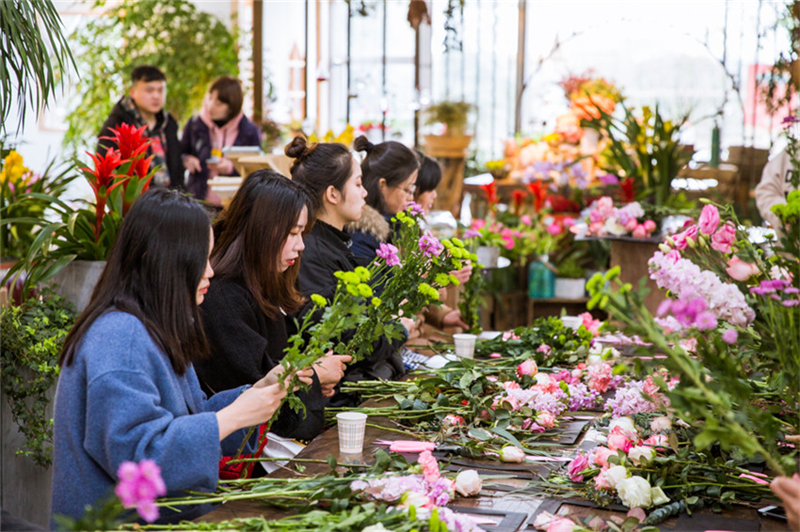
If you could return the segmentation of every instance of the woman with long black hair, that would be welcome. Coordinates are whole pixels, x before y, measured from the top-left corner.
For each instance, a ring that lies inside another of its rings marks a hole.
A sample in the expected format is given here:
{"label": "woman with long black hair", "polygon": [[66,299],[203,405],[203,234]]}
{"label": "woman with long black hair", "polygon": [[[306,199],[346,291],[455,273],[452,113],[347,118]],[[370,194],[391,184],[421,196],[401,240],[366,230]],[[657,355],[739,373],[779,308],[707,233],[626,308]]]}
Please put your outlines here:
{"label": "woman with long black hair", "polygon": [[[175,191],[154,189],[139,197],[125,218],[110,257],[88,305],[68,335],[59,362],[61,370],[55,401],[53,488],[52,514],[78,518],[84,514],[86,506],[111,493],[119,465],[125,461],[154,460],[160,467],[169,496],[180,496],[184,490],[213,491],[217,487],[219,455],[235,453],[247,428],[270,420],[286,393],[273,375],[207,399],[201,390],[193,365],[209,351],[197,305],[203,302],[213,272],[208,258],[213,242],[208,214],[192,199]],[[211,509],[206,505],[190,507],[179,513],[163,508],[161,523],[194,518]],[[310,383],[310,369],[300,373],[303,382]]]}
{"label": "woman with long black hair", "polygon": [[[211,263],[216,273],[201,309],[205,331],[210,343],[212,355],[199,363],[197,369],[201,383],[208,393],[215,393],[257,381],[266,374],[277,375],[289,336],[294,332],[294,321],[290,316],[302,308],[305,300],[295,286],[304,247],[303,234],[314,217],[313,206],[306,194],[297,183],[271,170],[260,170],[249,175],[214,226],[217,241],[211,256]],[[344,373],[344,365],[351,358],[331,354],[314,364],[313,384],[308,391],[297,393],[306,407],[305,413],[293,412],[287,403],[269,430],[280,436],[308,441],[321,433],[324,427],[324,396],[330,396]]]}

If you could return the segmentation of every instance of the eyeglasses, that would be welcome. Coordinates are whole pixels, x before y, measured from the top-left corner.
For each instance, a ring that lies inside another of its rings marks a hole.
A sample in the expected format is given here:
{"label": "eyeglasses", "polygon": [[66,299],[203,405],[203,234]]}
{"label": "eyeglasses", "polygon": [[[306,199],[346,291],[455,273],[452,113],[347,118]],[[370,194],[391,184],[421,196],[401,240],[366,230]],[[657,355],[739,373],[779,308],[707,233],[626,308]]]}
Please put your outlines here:
{"label": "eyeglasses", "polygon": [[408,195],[412,195],[415,193],[416,189],[416,185],[413,185],[408,188],[397,187]]}

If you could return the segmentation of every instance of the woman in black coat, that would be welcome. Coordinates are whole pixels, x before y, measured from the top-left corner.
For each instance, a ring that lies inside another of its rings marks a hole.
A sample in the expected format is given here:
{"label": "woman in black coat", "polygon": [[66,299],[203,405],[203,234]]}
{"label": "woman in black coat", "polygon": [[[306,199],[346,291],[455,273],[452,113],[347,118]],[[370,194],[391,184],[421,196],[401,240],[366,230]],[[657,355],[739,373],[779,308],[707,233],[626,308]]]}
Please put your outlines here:
{"label": "woman in black coat", "polygon": [[[316,221],[305,241],[306,246],[298,277],[299,289],[307,296],[316,293],[330,299],[334,294],[337,280],[334,276],[335,271],[352,271],[359,264],[351,249],[350,235],[344,231],[345,224],[359,220],[365,207],[367,192],[361,182],[361,168],[344,145],[335,143],[307,144],[304,138],[296,137],[286,148],[286,155],[295,158],[291,173],[293,181],[304,185],[311,197],[316,213]],[[406,372],[398,349],[401,342],[394,346],[384,337],[374,343],[372,355],[347,369],[345,380],[354,381],[377,378],[387,380],[399,378]],[[343,404],[352,399],[337,397]]]}
{"label": "woman in black coat", "polygon": [[[296,183],[271,170],[261,170],[249,175],[215,225],[216,244],[210,258],[215,274],[201,308],[204,329],[211,347],[211,356],[198,363],[196,369],[202,385],[211,394],[256,381],[268,373],[282,371],[280,364],[289,335],[293,332],[293,321],[287,316],[301,309],[304,300],[295,287],[301,253],[304,249],[303,234],[312,210],[307,196]],[[293,412],[286,404],[270,429],[279,436],[308,441],[322,432],[324,423],[324,397],[333,395],[335,386],[343,376],[344,366],[351,358],[329,354],[313,366],[315,373],[313,385],[307,392],[297,392],[306,407],[306,414]]]}

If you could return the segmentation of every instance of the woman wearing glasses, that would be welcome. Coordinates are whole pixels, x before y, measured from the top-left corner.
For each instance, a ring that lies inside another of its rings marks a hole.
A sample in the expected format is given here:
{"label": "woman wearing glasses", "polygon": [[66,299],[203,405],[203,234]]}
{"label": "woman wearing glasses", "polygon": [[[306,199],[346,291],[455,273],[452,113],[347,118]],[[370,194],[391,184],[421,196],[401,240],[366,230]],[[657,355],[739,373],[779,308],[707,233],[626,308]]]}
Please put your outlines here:
{"label": "woman wearing glasses", "polygon": [[345,226],[352,238],[351,250],[360,264],[367,265],[373,260],[381,243],[391,243],[391,218],[404,209],[413,201],[419,167],[418,161],[413,151],[402,144],[394,141],[389,141],[374,145],[363,136],[355,139],[354,146],[356,151],[365,151],[366,155],[361,164],[363,186],[367,191],[366,204],[360,219]]}

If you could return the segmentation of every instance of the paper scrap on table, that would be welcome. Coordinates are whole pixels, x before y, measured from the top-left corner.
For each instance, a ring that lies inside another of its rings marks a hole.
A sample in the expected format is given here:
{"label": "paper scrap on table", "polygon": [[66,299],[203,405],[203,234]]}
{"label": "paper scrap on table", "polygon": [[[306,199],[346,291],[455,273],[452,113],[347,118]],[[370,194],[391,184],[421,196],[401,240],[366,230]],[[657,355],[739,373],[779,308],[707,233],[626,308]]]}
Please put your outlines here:
{"label": "paper scrap on table", "polygon": [[432,369],[438,369],[444,367],[447,363],[451,361],[458,360],[458,357],[452,354],[440,355],[437,354],[427,359],[424,363],[425,366]]}
{"label": "paper scrap on table", "polygon": [[[270,432],[267,435],[267,443],[264,448],[262,454],[267,457],[274,458],[293,458],[305,447],[292,439],[282,437]],[[269,474],[285,466],[290,462],[286,461],[259,462]]]}

